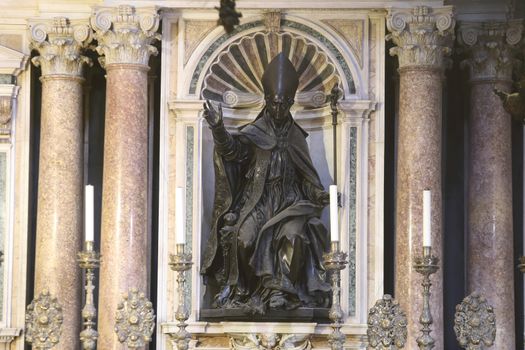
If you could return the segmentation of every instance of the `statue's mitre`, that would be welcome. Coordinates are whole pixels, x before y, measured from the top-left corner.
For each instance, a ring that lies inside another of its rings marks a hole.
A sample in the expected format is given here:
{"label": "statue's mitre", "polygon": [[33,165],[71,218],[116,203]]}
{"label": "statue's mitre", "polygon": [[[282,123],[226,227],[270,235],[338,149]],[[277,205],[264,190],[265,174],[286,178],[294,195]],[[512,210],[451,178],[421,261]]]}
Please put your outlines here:
{"label": "statue's mitre", "polygon": [[262,83],[265,95],[266,96],[273,96],[277,95],[288,98],[294,98],[299,84],[299,79],[298,74],[290,60],[281,52],[273,58],[266,68],[262,77]]}

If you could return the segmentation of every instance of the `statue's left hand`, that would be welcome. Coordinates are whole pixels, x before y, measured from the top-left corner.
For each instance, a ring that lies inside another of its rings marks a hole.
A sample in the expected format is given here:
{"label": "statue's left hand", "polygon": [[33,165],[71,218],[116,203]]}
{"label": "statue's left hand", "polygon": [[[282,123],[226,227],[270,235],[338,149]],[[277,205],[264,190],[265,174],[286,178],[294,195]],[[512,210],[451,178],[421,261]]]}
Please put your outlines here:
{"label": "statue's left hand", "polygon": [[320,192],[317,198],[317,202],[321,205],[326,206],[330,204],[330,197],[328,192],[327,192],[321,191],[323,192]]}
{"label": "statue's left hand", "polygon": [[[319,204],[324,206],[328,206],[330,203],[330,197],[329,193],[322,191],[321,193],[320,191],[316,199]],[[337,194],[337,199],[338,207],[342,208],[342,194],[343,193],[339,192]]]}

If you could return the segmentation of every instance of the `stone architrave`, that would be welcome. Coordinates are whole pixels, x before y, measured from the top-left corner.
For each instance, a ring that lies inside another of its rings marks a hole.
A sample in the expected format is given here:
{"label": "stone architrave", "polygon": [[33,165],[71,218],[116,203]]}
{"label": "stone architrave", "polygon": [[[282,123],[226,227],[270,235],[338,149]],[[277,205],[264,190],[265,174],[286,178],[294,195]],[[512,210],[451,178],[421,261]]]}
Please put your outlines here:
{"label": "stone architrave", "polygon": [[98,8],[90,19],[99,45],[96,49],[102,56],[100,60],[107,72],[106,113],[104,156],[101,237],[101,253],[103,257],[101,264],[100,281],[99,310],[105,310],[99,314],[99,336],[97,348],[106,350],[123,349],[114,330],[116,322],[115,316],[122,294],[134,288],[148,296],[149,292],[148,272],[150,249],[149,245],[148,212],[148,111],[147,107],[148,67],[149,56],[157,53],[157,49],[151,45],[154,40],[161,39],[158,33],[159,19],[156,8],[136,9],[130,6],[120,6],[116,8]]}
{"label": "stone architrave", "polygon": [[482,294],[492,303],[497,321],[497,335],[494,345],[495,349],[515,349],[515,319],[508,315],[514,315],[514,278],[513,239],[512,162],[511,153],[511,116],[505,112],[503,104],[495,93],[494,88],[510,93],[512,81],[512,71],[514,60],[514,51],[521,39],[522,27],[521,20],[502,23],[461,23],[459,30],[458,40],[467,57],[461,64],[469,69],[470,77],[469,155],[468,160],[468,197],[467,284],[469,293],[476,291]]}
{"label": "stone architrave", "polygon": [[81,319],[81,297],[82,283],[81,272],[76,261],[77,252],[82,248],[83,228],[83,151],[82,72],[85,63],[90,63],[90,59],[80,54],[91,40],[91,31],[87,23],[73,24],[67,19],[60,17],[51,22],[39,23],[30,26],[32,42],[30,47],[40,54],[32,59],[33,64],[42,68],[42,99],[39,166],[35,275],[35,296],[46,290],[54,295],[63,307],[63,327],[59,344],[54,348],[67,350],[79,348],[79,338]]}
{"label": "stone architrave", "polygon": [[[387,19],[387,25],[390,33],[387,37],[397,45],[390,50],[390,54],[398,57],[400,81],[396,187],[396,237],[395,290],[396,298],[407,315],[408,323],[407,349],[418,349],[416,339],[419,335],[419,319],[422,309],[422,295],[421,278],[413,268],[414,257],[422,254],[423,206],[423,190],[428,189],[432,190],[432,253],[442,260],[442,215],[441,172],[442,78],[447,56],[451,50],[455,22],[452,7],[433,8],[419,6],[412,9],[390,9]],[[433,334],[436,349],[443,349],[443,296],[442,269],[432,276],[432,294],[430,302],[433,319]]]}

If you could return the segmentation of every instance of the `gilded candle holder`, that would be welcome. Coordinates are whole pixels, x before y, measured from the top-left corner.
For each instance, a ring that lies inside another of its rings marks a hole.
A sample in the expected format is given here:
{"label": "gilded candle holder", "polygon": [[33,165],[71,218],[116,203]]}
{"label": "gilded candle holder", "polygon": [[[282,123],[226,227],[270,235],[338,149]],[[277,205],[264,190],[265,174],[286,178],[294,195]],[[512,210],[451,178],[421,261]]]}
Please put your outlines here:
{"label": "gilded candle holder", "polygon": [[431,275],[438,271],[439,267],[439,259],[431,254],[431,247],[423,247],[423,255],[421,256],[415,257],[413,266],[417,272],[423,276],[422,285],[423,289],[422,293],[423,297],[423,308],[420,316],[419,321],[422,326],[421,331],[421,335],[416,339],[419,349],[424,350],[430,350],[434,348],[435,341],[433,337],[430,335],[432,331],[431,326],[433,322],[430,306],[430,298],[431,294],[430,289],[432,284],[430,278]]}
{"label": "gilded candle holder", "polygon": [[83,320],[83,329],[80,335],[82,350],[95,350],[98,337],[98,333],[96,329],[96,322],[95,322],[97,311],[94,302],[94,289],[95,269],[99,268],[100,264],[100,254],[94,250],[94,241],[86,241],[85,244],[84,250],[78,253],[78,262],[81,269],[85,270],[86,282],[85,281],[86,301],[81,313]]}
{"label": "gilded candle holder", "polygon": [[332,322],[331,327],[333,328],[333,332],[327,337],[332,350],[342,350],[345,342],[345,336],[341,331],[342,323],[344,315],[341,306],[340,294],[341,290],[340,286],[341,272],[346,266],[348,264],[347,257],[347,253],[340,250],[339,242],[331,242],[331,251],[323,255],[323,258],[326,270],[330,273],[330,277],[332,290],[332,305],[329,313],[329,317]]}
{"label": "gilded candle holder", "polygon": [[189,316],[189,312],[185,301],[186,279],[186,273],[192,266],[192,253],[185,253],[185,244],[178,244],[176,246],[176,253],[170,255],[170,260],[169,264],[172,270],[177,272],[178,298],[178,306],[174,316],[178,322],[177,326],[179,329],[175,335],[171,335],[172,346],[178,350],[187,350],[189,347],[189,342],[191,339],[191,334],[185,329],[188,325],[186,322]]}

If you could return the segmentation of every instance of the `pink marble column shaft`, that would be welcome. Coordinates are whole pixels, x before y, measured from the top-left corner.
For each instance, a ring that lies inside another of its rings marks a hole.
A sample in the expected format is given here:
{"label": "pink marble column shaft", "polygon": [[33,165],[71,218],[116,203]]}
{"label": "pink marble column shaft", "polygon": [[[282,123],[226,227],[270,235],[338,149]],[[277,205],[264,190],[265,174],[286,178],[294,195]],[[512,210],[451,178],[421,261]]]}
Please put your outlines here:
{"label": "pink marble column shaft", "polygon": [[390,9],[386,24],[391,32],[388,37],[397,45],[390,50],[390,54],[398,56],[400,81],[399,114],[397,139],[396,198],[395,296],[406,313],[408,320],[408,336],[406,348],[410,350],[418,349],[417,338],[421,335],[419,319],[423,309],[423,296],[422,277],[414,268],[414,259],[423,254],[423,192],[426,188],[432,191],[432,211],[431,220],[432,254],[440,259],[439,270],[431,276],[432,284],[430,302],[430,307],[433,319],[431,335],[435,342],[435,349],[443,350],[443,323],[442,228],[442,178],[441,158],[442,136],[442,80],[445,56],[450,53],[454,23],[452,7],[434,8],[419,6],[412,9]]}
{"label": "pink marble column shaft", "polygon": [[469,69],[471,93],[470,97],[468,177],[468,205],[467,276],[468,293],[480,292],[494,308],[497,329],[495,344],[491,349],[515,349],[514,289],[513,230],[511,122],[511,117],[505,112],[502,102],[494,92],[494,88],[509,92],[511,88],[513,63],[514,59],[513,46],[517,45],[521,39],[522,21],[474,23],[462,22],[458,32],[458,40],[464,49],[466,58],[463,64]]}
{"label": "pink marble column shaft", "polygon": [[51,22],[38,23],[31,26],[32,40],[31,46],[41,54],[31,61],[42,69],[42,97],[39,163],[35,271],[35,298],[46,289],[57,299],[62,308],[63,320],[59,342],[53,349],[68,350],[80,348],[79,337],[81,322],[81,308],[82,276],[77,261],[77,253],[82,249],[83,233],[83,111],[82,107],[83,85],[82,71],[84,63],[90,63],[89,59],[80,54],[91,40],[89,27],[85,24],[79,24],[72,26],[67,18],[56,18]]}
{"label": "pink marble column shaft", "polygon": [[511,121],[509,115],[505,112],[499,99],[493,92],[495,85],[505,91],[510,91],[510,83],[494,84],[490,83],[474,83],[471,88],[471,114],[469,120],[468,201],[468,242],[467,277],[469,294],[476,291],[482,294],[494,308],[496,317],[497,333],[494,349],[515,349],[514,296],[513,224],[512,197]]}
{"label": "pink marble column shaft", "polygon": [[78,348],[79,344],[82,279],[80,270],[76,261],[77,253],[82,249],[83,195],[83,147],[82,86],[82,79],[65,76],[43,76],[42,80],[42,103],[39,168],[36,250],[35,277],[35,296],[46,289],[57,298],[63,308],[63,329],[57,349],[69,350]]}
{"label": "pink marble column shaft", "polygon": [[[411,68],[400,68],[400,84],[396,189],[396,237],[395,260],[395,296],[408,316],[408,349],[418,349],[416,339],[419,335],[421,326],[419,320],[422,309],[422,278],[413,267],[415,257],[422,255],[422,236],[423,190],[428,189],[432,190],[432,253],[441,259],[442,255],[441,157],[442,126],[441,111],[442,95],[441,70],[435,70]],[[432,335],[435,339],[437,349],[443,349],[443,340],[442,336],[443,322],[442,269],[432,276],[431,310],[434,321],[433,326],[434,331]]]}
{"label": "pink marble column shaft", "polygon": [[147,67],[130,65],[111,65],[107,67],[107,92],[104,155],[102,214],[102,237],[101,252],[103,259],[101,266],[99,308],[104,311],[99,315],[100,335],[98,347],[104,349],[123,349],[116,337],[113,329],[115,324],[115,313],[118,304],[122,299],[122,294],[133,288],[148,294],[148,266],[149,246],[147,230],[148,131],[147,104]]}
{"label": "pink marble column shaft", "polygon": [[[149,44],[158,38],[157,31],[159,20],[155,9],[136,9],[130,6],[123,5],[111,10],[96,13],[92,19],[98,44],[97,51],[101,54],[107,73],[106,107],[101,238],[101,249],[102,259],[100,277],[99,310],[100,308],[98,349],[110,350],[125,349],[127,340],[123,339],[124,344],[120,343],[115,331],[116,320],[115,315],[119,303],[123,301],[123,295],[134,288],[148,296],[149,290],[150,240],[148,222],[148,77],[148,62],[150,55],[156,53],[156,48]],[[135,334],[139,340],[146,338],[152,334]],[[142,321],[139,314],[138,323]]]}

